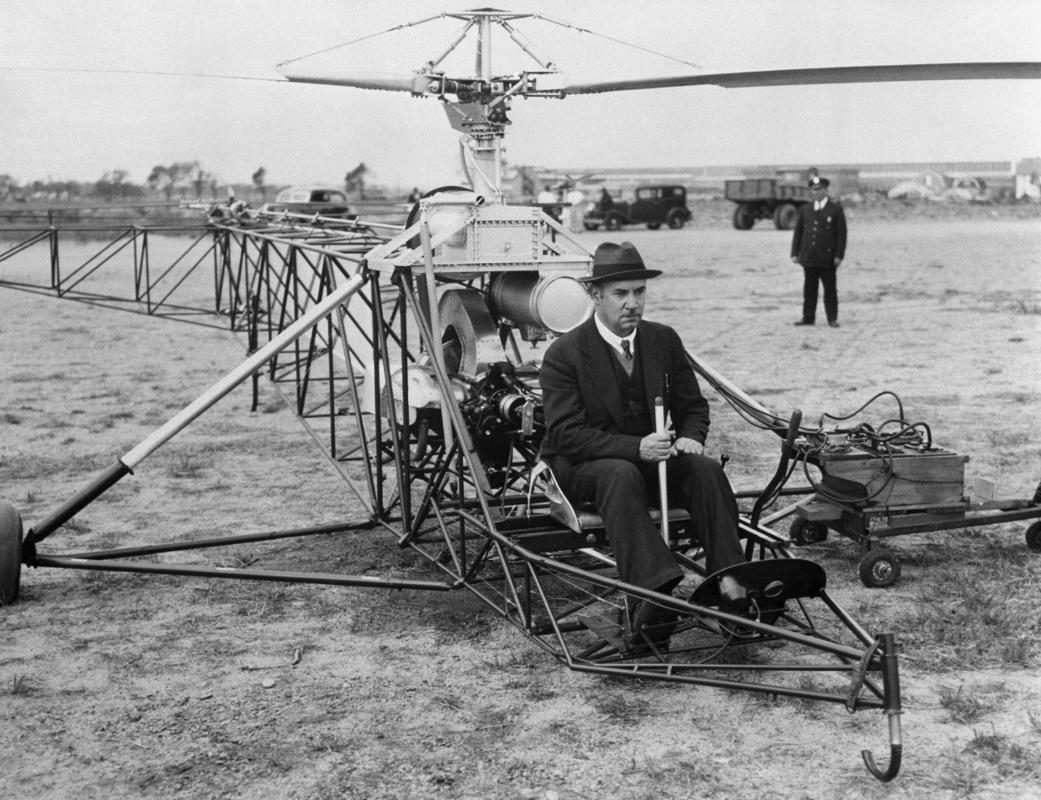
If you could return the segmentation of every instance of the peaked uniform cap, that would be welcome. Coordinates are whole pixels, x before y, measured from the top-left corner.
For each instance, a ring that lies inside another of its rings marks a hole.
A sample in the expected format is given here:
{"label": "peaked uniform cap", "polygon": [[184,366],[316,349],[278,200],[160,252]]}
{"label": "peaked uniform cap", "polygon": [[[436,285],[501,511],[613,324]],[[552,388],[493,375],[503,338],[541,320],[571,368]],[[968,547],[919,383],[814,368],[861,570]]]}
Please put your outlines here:
{"label": "peaked uniform cap", "polygon": [[621,244],[605,242],[598,247],[594,254],[592,275],[577,279],[583,283],[646,279],[656,277],[663,273],[659,270],[647,269],[640,254],[631,242],[622,242]]}

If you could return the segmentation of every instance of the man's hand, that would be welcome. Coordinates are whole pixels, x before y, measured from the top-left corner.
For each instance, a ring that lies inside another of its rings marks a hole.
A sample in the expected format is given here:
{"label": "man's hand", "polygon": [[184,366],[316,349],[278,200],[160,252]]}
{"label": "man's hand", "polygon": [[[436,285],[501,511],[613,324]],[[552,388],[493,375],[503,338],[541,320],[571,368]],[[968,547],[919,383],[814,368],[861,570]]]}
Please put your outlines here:
{"label": "man's hand", "polygon": [[670,455],[675,455],[683,453],[687,453],[697,455],[702,455],[704,450],[703,445],[695,440],[687,437],[681,437],[674,442],[670,451]]}
{"label": "man's hand", "polygon": [[837,258],[834,258],[834,268],[838,268],[842,262],[842,258],[835,257]]}
{"label": "man's hand", "polygon": [[641,439],[639,449],[639,459],[647,462],[659,462],[667,459],[672,454],[672,435],[666,431],[661,433],[650,433]]}
{"label": "man's hand", "polygon": [[798,257],[796,256],[792,256],[791,259],[792,263],[798,264],[799,262]]}

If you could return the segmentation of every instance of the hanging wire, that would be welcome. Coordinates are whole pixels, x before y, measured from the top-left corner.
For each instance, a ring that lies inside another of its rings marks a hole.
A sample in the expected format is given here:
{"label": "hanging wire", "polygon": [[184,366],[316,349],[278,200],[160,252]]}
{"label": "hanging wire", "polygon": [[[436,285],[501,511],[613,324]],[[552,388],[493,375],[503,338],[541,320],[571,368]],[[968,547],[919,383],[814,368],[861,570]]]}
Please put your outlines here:
{"label": "hanging wire", "polygon": [[[552,18],[539,13],[533,13],[529,15],[510,15],[509,20],[521,19],[526,16],[582,34],[586,34],[693,68],[700,67],[696,63],[631,42],[575,25],[569,22]],[[397,31],[445,18],[467,19],[466,14],[443,12],[432,16],[400,24],[387,29],[324,48],[280,62],[277,66],[282,67],[315,56],[323,54]],[[506,19],[491,20],[504,29],[511,38],[535,60],[542,64],[542,60],[538,58],[514,37],[515,32]],[[472,25],[471,21],[467,29]]]}
{"label": "hanging wire", "polygon": [[393,32],[420,25],[432,21],[446,17],[445,12],[425,18],[400,24],[396,26],[347,41],[280,62],[277,66],[279,67],[294,63],[314,56],[323,54]]}

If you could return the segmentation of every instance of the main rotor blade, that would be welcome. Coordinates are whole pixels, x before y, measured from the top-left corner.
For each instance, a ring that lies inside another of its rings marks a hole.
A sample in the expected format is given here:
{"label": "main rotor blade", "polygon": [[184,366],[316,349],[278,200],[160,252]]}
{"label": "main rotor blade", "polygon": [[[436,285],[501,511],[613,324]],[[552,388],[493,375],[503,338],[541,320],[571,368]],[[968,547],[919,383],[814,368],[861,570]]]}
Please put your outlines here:
{"label": "main rotor blade", "polygon": [[949,63],[831,67],[702,74],[586,83],[567,85],[563,90],[565,95],[600,93],[604,92],[704,85],[713,85],[725,88],[744,88],[797,85],[914,81],[999,79],[1041,79],[1041,62],[963,62]]}
{"label": "main rotor blade", "polygon": [[377,90],[406,92],[419,94],[424,93],[430,82],[431,78],[413,73],[400,74],[364,73],[339,74],[327,72],[314,72],[295,68],[281,70],[284,77],[291,82],[341,86]]}

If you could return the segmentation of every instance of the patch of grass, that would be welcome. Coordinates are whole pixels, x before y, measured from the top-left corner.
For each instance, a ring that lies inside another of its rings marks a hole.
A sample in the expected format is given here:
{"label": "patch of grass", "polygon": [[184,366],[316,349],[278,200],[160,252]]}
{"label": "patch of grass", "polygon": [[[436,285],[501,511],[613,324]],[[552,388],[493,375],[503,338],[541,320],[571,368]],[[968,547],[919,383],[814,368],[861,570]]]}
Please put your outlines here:
{"label": "patch of grass", "polygon": [[1041,766],[1038,762],[1040,754],[1005,735],[993,731],[988,734],[974,729],[973,738],[965,748],[966,752],[974,755],[979,759],[994,767],[1000,777],[1033,776],[1041,774]]}
{"label": "patch of grass", "polygon": [[940,694],[940,705],[948,711],[950,720],[960,723],[971,723],[995,708],[997,703],[994,697],[987,697],[980,693],[971,691],[965,691],[963,684],[955,688],[948,686],[941,687]]}
{"label": "patch of grass", "polygon": [[24,674],[16,673],[12,675],[8,690],[9,695],[24,695],[32,692],[32,685],[29,676]]}
{"label": "patch of grass", "polygon": [[630,697],[628,693],[618,692],[609,692],[595,695],[591,698],[590,702],[597,712],[603,715],[612,721],[631,723],[642,717],[648,716],[649,710],[647,703],[643,699]]}
{"label": "patch of grass", "polygon": [[206,468],[197,458],[195,454],[188,452],[182,452],[177,454],[172,463],[168,466],[167,473],[170,477],[181,479],[194,479],[200,477]]}
{"label": "patch of grass", "polygon": [[1029,666],[1035,660],[1041,625],[1030,590],[1037,582],[1037,566],[1023,556],[1022,544],[1009,545],[1000,542],[994,535],[962,538],[955,550],[920,550],[922,563],[915,571],[922,576],[916,587],[916,596],[908,611],[891,619],[892,627],[900,632],[901,645],[919,667],[939,671],[987,666]]}

